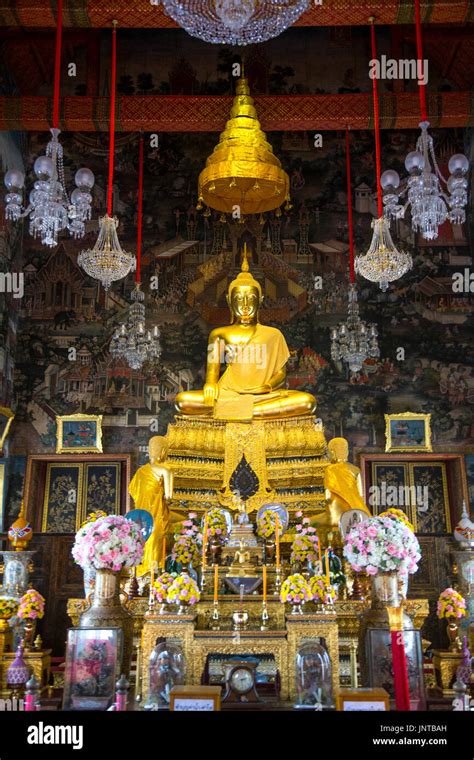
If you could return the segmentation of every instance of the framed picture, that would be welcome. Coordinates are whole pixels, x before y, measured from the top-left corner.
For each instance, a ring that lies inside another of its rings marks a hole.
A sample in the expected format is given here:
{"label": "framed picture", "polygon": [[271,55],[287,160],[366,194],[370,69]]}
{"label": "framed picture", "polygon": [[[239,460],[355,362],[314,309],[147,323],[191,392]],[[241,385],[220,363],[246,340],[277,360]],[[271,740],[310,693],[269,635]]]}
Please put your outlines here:
{"label": "framed picture", "polygon": [[465,466],[467,482],[468,493],[471,510],[474,513],[474,453],[469,453],[465,455]]}
{"label": "framed picture", "polygon": [[403,510],[406,514],[411,523],[414,518],[411,491],[408,487],[410,483],[408,462],[400,462],[394,461],[386,462],[371,462],[371,486],[368,490],[368,506],[376,516],[391,506]]}
{"label": "framed picture", "polygon": [[[391,642],[391,635],[389,629],[377,628],[368,628],[366,634],[366,647],[369,670],[369,682],[371,687],[386,689],[392,701],[395,697],[393,675],[393,664]],[[423,663],[420,630],[404,630],[404,641],[408,673],[410,702],[412,710],[426,710],[426,702],[423,675]]]}
{"label": "framed picture", "polygon": [[446,467],[445,462],[421,462],[409,464],[410,474],[410,479],[415,489],[416,497],[416,506],[413,520],[416,532],[422,534],[451,534],[451,523],[450,506]]}
{"label": "framed picture", "polygon": [[85,507],[83,511],[84,517],[92,511],[102,510],[108,514],[120,514],[121,467],[119,463],[115,462],[105,463],[85,463],[84,495]]}
{"label": "framed picture", "polygon": [[7,407],[0,407],[0,451],[3,450],[4,444],[6,439],[12,423],[15,416],[11,409]]}
{"label": "framed picture", "polygon": [[46,470],[46,478],[41,531],[48,533],[75,533],[79,528],[83,518],[82,509],[83,468],[81,464],[65,463],[48,463]]}
{"label": "framed picture", "polygon": [[386,427],[386,452],[431,452],[432,448],[431,441],[430,414],[419,414],[407,412],[406,413],[385,415]]}
{"label": "framed picture", "polygon": [[119,676],[120,665],[122,656],[123,636],[121,628],[74,628],[67,631],[67,639],[63,703],[63,710],[107,710],[115,700],[115,685]]}
{"label": "framed picture", "polygon": [[74,414],[76,415],[60,416],[56,416],[57,430],[57,438],[56,453],[102,453],[102,415],[96,415]]}

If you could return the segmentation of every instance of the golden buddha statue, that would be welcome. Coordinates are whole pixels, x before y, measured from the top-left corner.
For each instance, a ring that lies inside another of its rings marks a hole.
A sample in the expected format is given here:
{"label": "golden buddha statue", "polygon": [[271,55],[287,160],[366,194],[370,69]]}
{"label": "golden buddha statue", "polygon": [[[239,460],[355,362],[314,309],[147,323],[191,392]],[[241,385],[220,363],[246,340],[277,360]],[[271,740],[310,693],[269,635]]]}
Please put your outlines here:
{"label": "golden buddha statue", "polygon": [[325,468],[324,485],[327,503],[325,512],[312,520],[312,524],[318,528],[318,534],[323,543],[328,543],[328,538],[337,544],[340,540],[339,527],[341,515],[350,510],[361,510],[369,516],[372,516],[364,501],[360,469],[348,461],[349,449],[347,440],[343,438],[334,438],[328,442],[328,451],[331,463]]}
{"label": "golden buddha statue", "polygon": [[139,468],[132,479],[129,486],[129,492],[134,500],[136,508],[147,510],[153,517],[154,525],[153,530],[146,543],[142,563],[137,568],[137,576],[143,576],[156,566],[164,567],[163,545],[171,524],[183,520],[185,516],[169,510],[168,503],[171,499],[173,494],[173,472],[165,463],[167,456],[167,439],[162,436],[153,436],[149,442],[149,463]]}
{"label": "golden buddha statue", "polygon": [[[283,334],[276,328],[260,324],[258,317],[263,298],[261,286],[249,271],[246,246],[244,249],[241,271],[229,285],[227,299],[232,318],[231,324],[212,330],[209,337],[205,387],[199,391],[188,391],[177,394],[175,407],[182,415],[211,415],[217,419],[243,421],[284,418],[313,413],[316,407],[316,399],[309,393],[285,389],[285,366],[290,354]],[[221,363],[228,365],[221,376]]]}

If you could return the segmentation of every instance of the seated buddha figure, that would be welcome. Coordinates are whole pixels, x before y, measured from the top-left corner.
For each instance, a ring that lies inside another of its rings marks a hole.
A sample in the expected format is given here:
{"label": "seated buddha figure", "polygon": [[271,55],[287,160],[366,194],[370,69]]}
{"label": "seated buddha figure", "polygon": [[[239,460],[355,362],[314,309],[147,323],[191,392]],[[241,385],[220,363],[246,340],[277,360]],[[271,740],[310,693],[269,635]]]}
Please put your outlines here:
{"label": "seated buddha figure", "polygon": [[149,463],[139,468],[132,479],[129,486],[129,492],[134,500],[136,508],[147,510],[153,517],[153,531],[146,542],[141,565],[137,567],[137,576],[148,574],[154,566],[163,566],[164,562],[163,551],[164,541],[172,523],[178,522],[186,518],[184,514],[170,511],[168,504],[173,494],[173,471],[165,464],[167,455],[167,442],[164,436],[153,436],[149,442]]}
{"label": "seated buddha figure", "polygon": [[[205,386],[202,390],[179,393],[176,398],[176,408],[182,415],[210,415],[217,419],[243,421],[266,418],[284,418],[312,413],[316,407],[316,399],[309,393],[285,389],[285,367],[290,354],[283,334],[276,328],[259,324],[259,312],[263,299],[261,286],[249,272],[246,248],[244,249],[241,271],[228,287],[227,301],[232,317],[231,324],[212,330],[209,337]],[[226,368],[221,375],[221,364],[226,364]]]}
{"label": "seated buddha figure", "polygon": [[372,516],[364,501],[360,469],[348,461],[349,449],[347,440],[343,438],[332,438],[328,444],[330,463],[326,468],[324,478],[324,484],[326,500],[325,512],[312,520],[312,524],[318,528],[318,534],[325,545],[331,537],[337,545],[340,541],[339,526],[341,515],[350,510],[359,510],[370,516]]}

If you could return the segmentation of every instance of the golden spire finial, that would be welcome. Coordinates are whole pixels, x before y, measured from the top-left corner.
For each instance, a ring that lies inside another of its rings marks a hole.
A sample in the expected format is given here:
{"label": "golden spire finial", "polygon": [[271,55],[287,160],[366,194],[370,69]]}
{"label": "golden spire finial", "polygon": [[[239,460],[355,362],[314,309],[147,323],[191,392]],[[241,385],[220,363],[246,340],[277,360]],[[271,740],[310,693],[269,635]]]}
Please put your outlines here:
{"label": "golden spire finial", "polygon": [[21,502],[20,510],[18,516],[18,518],[24,518],[25,516],[25,508],[24,499],[22,499]]}
{"label": "golden spire finial", "polygon": [[247,249],[247,245],[245,241],[244,245],[242,257],[241,272],[248,272],[249,270],[248,254]]}

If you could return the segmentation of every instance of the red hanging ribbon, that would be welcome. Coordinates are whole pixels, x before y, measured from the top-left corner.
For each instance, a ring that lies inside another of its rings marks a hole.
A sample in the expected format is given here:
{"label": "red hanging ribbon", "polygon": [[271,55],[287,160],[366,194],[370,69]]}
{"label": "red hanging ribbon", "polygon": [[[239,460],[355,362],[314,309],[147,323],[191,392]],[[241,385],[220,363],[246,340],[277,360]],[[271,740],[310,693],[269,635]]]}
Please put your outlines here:
{"label": "red hanging ribbon", "polygon": [[116,22],[114,22],[112,33],[112,61],[111,84],[110,117],[109,157],[108,189],[107,202],[107,215],[112,216],[113,185],[114,165],[115,137],[115,107],[116,85]]}
{"label": "red hanging ribbon", "polygon": [[[421,27],[420,4],[420,0],[415,0],[416,37],[418,66],[419,66],[419,74],[422,70],[423,55],[422,46],[422,34]],[[428,121],[427,113],[426,94],[425,84],[421,82],[421,78],[419,75],[419,95],[420,103],[421,121]]]}
{"label": "red hanging ribbon", "polygon": [[56,32],[55,55],[54,82],[53,113],[53,118],[52,122],[53,128],[59,128],[59,108],[60,86],[61,64],[62,31],[63,0],[58,0],[57,9],[57,27]]}
{"label": "red hanging ribbon", "polygon": [[354,262],[353,227],[352,206],[351,181],[350,145],[349,138],[349,128],[346,126],[346,164],[347,186],[347,198],[348,220],[349,247],[350,265],[350,281],[352,285],[355,281]]}
{"label": "red hanging ribbon", "polygon": [[[377,79],[375,75],[373,79],[373,97],[374,119],[375,140],[376,154],[376,170],[378,218],[382,217],[383,213],[382,190],[380,181],[381,171],[381,156],[380,139],[379,116],[379,106],[377,86]],[[377,59],[377,55],[374,20],[371,20],[371,37],[372,57],[373,61]]]}
{"label": "red hanging ribbon", "polygon": [[395,699],[396,709],[400,711],[410,711],[410,702],[407,665],[404,641],[404,636],[402,631],[395,631],[391,630],[391,643],[394,681]]}
{"label": "red hanging ribbon", "polygon": [[135,280],[137,284],[140,283],[141,259],[142,237],[142,216],[143,194],[143,175],[144,153],[144,141],[143,134],[141,134],[139,144],[139,170],[138,193],[137,233],[137,260]]}

